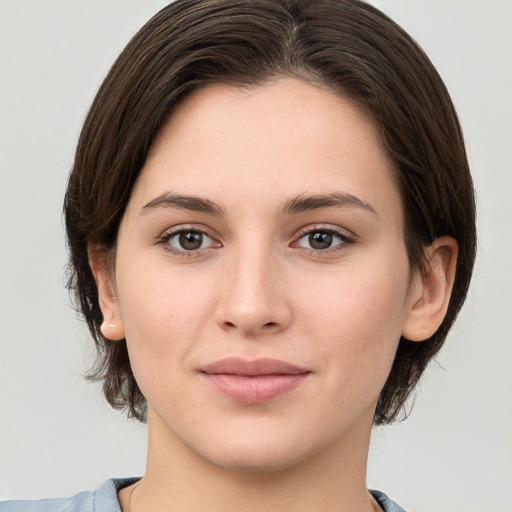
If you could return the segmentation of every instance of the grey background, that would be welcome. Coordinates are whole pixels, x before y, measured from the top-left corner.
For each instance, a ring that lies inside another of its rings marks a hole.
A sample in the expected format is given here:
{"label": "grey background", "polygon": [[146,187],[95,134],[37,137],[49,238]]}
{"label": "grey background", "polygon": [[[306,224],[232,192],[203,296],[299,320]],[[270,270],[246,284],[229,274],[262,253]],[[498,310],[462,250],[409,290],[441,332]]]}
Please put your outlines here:
{"label": "grey background", "polygon": [[[70,308],[63,276],[66,256],[61,215],[62,197],[80,127],[95,92],[112,62],[134,32],[166,2],[154,0],[0,0],[0,498],[35,498],[68,495],[98,486],[106,477],[142,475],[145,461],[145,428],[106,407],[98,385],[86,384],[81,377],[94,357],[87,333]],[[372,2],[397,20],[424,47],[445,80],[460,114],[478,194],[480,247],[472,289],[466,305],[448,342],[420,385],[412,415],[405,423],[375,431],[370,454],[368,486],[382,489],[409,510],[417,512],[512,512],[508,494],[512,484],[512,336],[511,332],[512,298],[512,171],[512,2],[508,0],[424,0],[382,0]]]}

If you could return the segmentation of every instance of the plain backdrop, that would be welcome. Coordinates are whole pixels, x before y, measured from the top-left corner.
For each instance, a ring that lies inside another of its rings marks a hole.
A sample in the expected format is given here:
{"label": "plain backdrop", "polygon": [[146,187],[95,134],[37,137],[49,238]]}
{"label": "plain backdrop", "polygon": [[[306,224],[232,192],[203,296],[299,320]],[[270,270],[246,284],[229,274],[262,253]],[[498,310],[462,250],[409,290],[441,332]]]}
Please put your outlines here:
{"label": "plain backdrop", "polygon": [[[0,498],[36,498],[69,495],[82,490],[95,489],[105,478],[142,475],[145,462],[146,428],[107,407],[98,385],[85,383],[82,376],[94,356],[87,332],[70,307],[63,274],[66,258],[61,212],[64,189],[80,127],[95,92],[111,64],[133,33],[166,2],[157,0],[0,0]],[[368,486],[384,490],[410,512],[512,512],[509,495],[512,485],[512,270],[512,2],[508,0],[381,0],[373,2],[395,19],[421,44],[438,68],[452,94],[461,119],[478,195],[479,252],[471,294],[447,343],[418,388],[415,407],[407,422],[375,431],[370,452]]]}

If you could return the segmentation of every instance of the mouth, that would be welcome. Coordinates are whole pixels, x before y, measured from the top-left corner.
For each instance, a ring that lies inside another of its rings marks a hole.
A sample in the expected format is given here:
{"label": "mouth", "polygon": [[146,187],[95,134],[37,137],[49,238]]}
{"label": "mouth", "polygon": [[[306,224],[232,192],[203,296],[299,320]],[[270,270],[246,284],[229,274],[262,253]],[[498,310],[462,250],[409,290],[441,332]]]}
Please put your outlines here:
{"label": "mouth", "polygon": [[200,369],[201,373],[217,392],[232,401],[249,404],[261,404],[275,399],[293,390],[302,384],[311,371],[283,361],[265,358],[249,361],[238,358],[227,358],[210,364]]}

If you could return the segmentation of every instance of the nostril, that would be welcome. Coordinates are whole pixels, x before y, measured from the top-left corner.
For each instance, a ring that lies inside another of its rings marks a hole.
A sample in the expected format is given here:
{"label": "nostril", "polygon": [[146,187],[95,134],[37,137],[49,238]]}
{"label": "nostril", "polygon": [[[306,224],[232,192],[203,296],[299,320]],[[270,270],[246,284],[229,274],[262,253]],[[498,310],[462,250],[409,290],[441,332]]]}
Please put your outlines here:
{"label": "nostril", "polygon": [[269,322],[265,324],[264,327],[272,327],[276,325],[278,325],[274,322]]}

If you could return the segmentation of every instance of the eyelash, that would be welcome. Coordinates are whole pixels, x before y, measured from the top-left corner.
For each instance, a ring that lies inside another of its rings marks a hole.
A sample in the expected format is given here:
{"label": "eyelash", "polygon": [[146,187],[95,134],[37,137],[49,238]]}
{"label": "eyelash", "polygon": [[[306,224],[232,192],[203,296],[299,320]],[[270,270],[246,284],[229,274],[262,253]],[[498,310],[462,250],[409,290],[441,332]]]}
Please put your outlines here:
{"label": "eyelash", "polygon": [[300,240],[304,239],[304,238],[313,234],[318,233],[333,235],[339,238],[340,242],[332,247],[324,249],[316,249],[312,248],[310,249],[303,247],[301,248],[312,255],[321,256],[327,256],[340,251],[347,249],[347,246],[354,244],[357,240],[356,236],[346,231],[336,227],[323,225],[312,225],[314,226],[309,226],[300,231],[292,244],[293,247],[297,247]]}
{"label": "eyelash", "polygon": [[[208,234],[205,229],[203,229],[193,226],[181,226],[180,228],[174,229],[165,233],[157,239],[157,243],[163,246],[164,250],[176,256],[185,258],[196,257],[206,250],[214,249],[221,246],[221,243],[215,241],[214,237]],[[187,233],[193,233],[208,237],[213,242],[213,246],[201,249],[201,248],[193,250],[177,249],[170,245],[169,241],[175,237]]]}
{"label": "eyelash", "polygon": [[[302,229],[296,236],[290,247],[299,247],[313,255],[328,255],[345,249],[356,242],[357,238],[352,234],[335,227],[322,225],[313,225]],[[221,247],[220,243],[215,241],[214,237],[210,235],[203,229],[192,226],[183,226],[165,233],[157,239],[157,243],[163,246],[164,250],[174,255],[182,257],[196,257],[200,255],[205,251]],[[169,244],[170,239],[186,233],[193,233],[208,237],[213,242],[213,246],[203,248],[187,250],[185,249],[176,249]],[[325,249],[318,249],[302,247],[298,244],[302,239],[316,233],[332,235],[339,238],[340,242],[333,246]]]}

